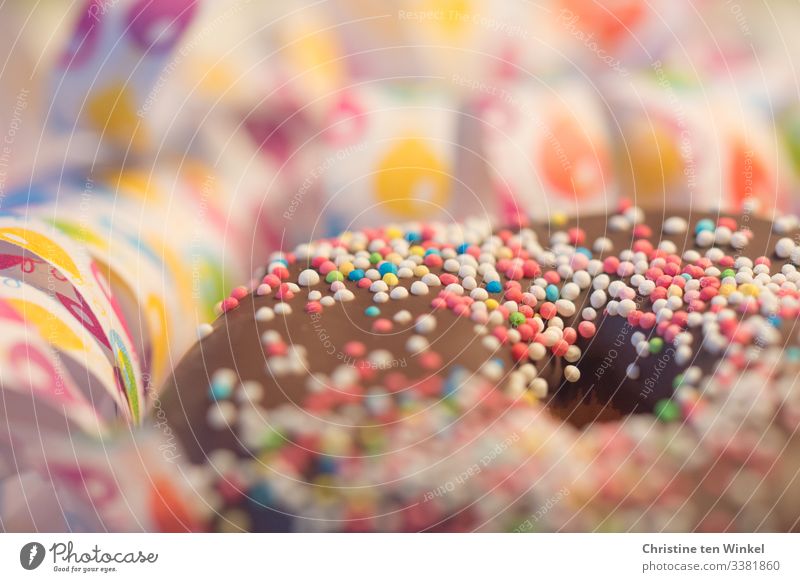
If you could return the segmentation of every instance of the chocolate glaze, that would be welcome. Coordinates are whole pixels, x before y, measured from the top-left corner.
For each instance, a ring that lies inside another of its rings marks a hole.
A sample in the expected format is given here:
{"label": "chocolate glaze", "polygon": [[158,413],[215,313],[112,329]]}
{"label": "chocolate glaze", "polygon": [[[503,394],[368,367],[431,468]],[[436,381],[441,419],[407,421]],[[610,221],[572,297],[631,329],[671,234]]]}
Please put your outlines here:
{"label": "chocolate glaze", "polygon": [[[215,320],[212,333],[191,348],[176,368],[163,390],[160,404],[192,463],[202,463],[211,450],[230,449],[241,457],[251,456],[233,430],[209,430],[205,418],[209,403],[208,388],[211,376],[220,368],[233,368],[241,381],[258,380],[265,388],[261,404],[268,409],[288,401],[302,407],[307,394],[307,375],[281,377],[280,382],[269,375],[260,337],[267,330],[277,330],[288,344],[304,345],[308,351],[309,373],[329,374],[348,360],[343,348],[349,340],[366,342],[368,350],[386,349],[398,359],[386,369],[376,369],[368,385],[409,385],[426,380],[434,371],[421,366],[420,357],[410,354],[404,345],[415,333],[413,320],[406,325],[397,324],[390,334],[376,334],[369,329],[374,320],[363,314],[366,307],[374,305],[370,291],[356,288],[355,282],[345,281],[357,299],[325,308],[317,318],[304,311],[306,288],[291,302],[293,313],[267,322],[256,322],[254,314],[260,306],[273,306],[278,302],[273,295],[245,297],[239,307]],[[582,350],[580,381],[570,384],[563,381],[563,361],[552,356],[537,364],[540,374],[550,385],[549,410],[555,415],[579,427],[591,422],[615,420],[627,414],[651,413],[656,402],[671,395],[673,379],[682,371],[674,360],[674,350],[666,343],[661,353],[639,361],[640,375],[636,381],[626,377],[626,367],[637,359],[630,339],[634,331],[623,317],[611,317],[598,312],[596,336],[588,340],[579,337],[576,343]],[[428,337],[431,350],[441,355],[440,371],[458,365],[475,373],[491,358],[501,358],[506,373],[515,367],[506,345],[493,354],[482,344],[471,319],[454,315],[449,309],[433,311],[430,304],[437,290],[426,296],[413,296],[380,304],[381,317],[390,318],[399,311],[407,310],[414,316],[433,312],[439,325]],[[720,215],[649,212],[646,222],[654,231],[650,241],[670,240],[677,245],[678,254],[695,247],[693,225],[705,216],[716,220]],[[614,243],[607,255],[617,255],[635,242],[631,231],[611,232],[606,216],[594,215],[574,218],[565,225],[531,224],[544,246],[554,231],[576,226],[585,230],[587,248],[597,237],[606,236]],[[740,227],[751,229],[754,236],[742,253],[751,258],[768,255],[773,261],[772,273],[779,271],[782,262],[773,255],[775,242],[781,235],[773,234],[770,221],[748,216],[738,216]],[[706,373],[711,373],[720,359],[699,348],[703,340],[695,329],[694,363]],[[690,225],[685,233],[671,236],[659,231],[668,216],[683,216]],[[568,327],[579,317],[581,310],[589,305],[590,288],[577,297],[577,315],[563,320]],[[292,265],[290,281],[297,281],[297,274],[308,265]],[[264,523],[255,528],[281,529],[280,524]],[[784,333],[795,344],[795,335],[787,323]],[[328,285],[323,281],[314,287],[324,292]],[[531,279],[522,279],[525,290]],[[736,254],[732,248],[725,248],[726,253]],[[278,518],[261,515],[268,521]]]}

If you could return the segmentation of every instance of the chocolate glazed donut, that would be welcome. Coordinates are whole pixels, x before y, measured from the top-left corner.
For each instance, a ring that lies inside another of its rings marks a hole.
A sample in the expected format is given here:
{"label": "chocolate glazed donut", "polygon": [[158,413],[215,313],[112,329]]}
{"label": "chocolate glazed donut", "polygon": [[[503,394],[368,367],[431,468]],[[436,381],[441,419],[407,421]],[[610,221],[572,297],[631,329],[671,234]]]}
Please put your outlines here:
{"label": "chocolate glazed donut", "polygon": [[[797,221],[789,217],[775,223],[757,217],[647,212],[626,206],[613,216],[591,216],[494,231],[482,223],[368,230],[298,247],[293,253],[275,255],[252,289],[238,288],[220,306],[224,312],[180,362],[163,391],[160,404],[188,457],[210,486],[211,530],[293,531],[407,531],[657,529],[746,529],[741,508],[711,487],[718,467],[743,466],[736,446],[720,449],[713,418],[734,422],[717,386],[731,378],[759,377],[776,392],[784,390],[795,352],[800,252],[791,240]],[[779,482],[784,489],[795,485],[792,477],[760,474],[746,464],[755,492]],[[762,528],[790,529],[796,525],[766,500]],[[756,428],[779,444],[789,439],[774,417]],[[644,466],[651,482],[627,473]],[[794,409],[783,398],[782,415]]]}

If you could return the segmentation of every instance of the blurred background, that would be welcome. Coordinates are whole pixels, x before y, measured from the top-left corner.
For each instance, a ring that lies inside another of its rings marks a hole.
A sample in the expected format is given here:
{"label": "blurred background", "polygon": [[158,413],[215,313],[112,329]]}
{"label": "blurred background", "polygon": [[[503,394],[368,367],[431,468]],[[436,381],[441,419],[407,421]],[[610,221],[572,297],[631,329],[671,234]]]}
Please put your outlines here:
{"label": "blurred background", "polygon": [[[800,89],[795,63],[800,61],[800,3],[788,0],[428,0],[410,1],[324,0],[284,3],[261,0],[8,0],[0,5],[0,310],[4,333],[0,339],[1,423],[15,429],[0,432],[0,481],[6,524],[13,523],[13,500],[34,498],[44,447],[30,446],[29,434],[65,431],[97,437],[118,429],[121,418],[136,426],[155,406],[161,381],[195,338],[197,326],[214,318],[216,303],[279,249],[353,228],[404,221],[453,220],[482,215],[499,224],[546,218],[555,213],[606,212],[624,198],[649,208],[684,207],[771,215],[800,208]],[[64,454],[61,478],[80,481],[91,456],[76,473],[74,454]]]}

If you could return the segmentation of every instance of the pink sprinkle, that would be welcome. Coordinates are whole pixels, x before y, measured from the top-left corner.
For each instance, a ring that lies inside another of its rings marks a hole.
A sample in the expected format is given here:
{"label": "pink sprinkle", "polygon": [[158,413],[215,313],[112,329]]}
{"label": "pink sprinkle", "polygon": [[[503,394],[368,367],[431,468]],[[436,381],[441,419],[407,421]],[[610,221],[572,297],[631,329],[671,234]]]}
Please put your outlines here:
{"label": "pink sprinkle", "polygon": [[388,319],[382,318],[375,321],[372,327],[373,331],[377,333],[386,333],[390,332],[393,328],[393,323]]}
{"label": "pink sprinkle", "polygon": [[535,296],[531,293],[523,293],[522,298],[522,303],[528,306],[533,307],[537,305],[538,301]]}
{"label": "pink sprinkle", "polygon": [[717,221],[718,226],[726,227],[733,231],[737,230],[738,226],[736,222],[733,218],[727,217],[722,217]]}
{"label": "pink sprinkle", "polygon": [[271,287],[275,288],[280,286],[281,282],[280,278],[273,274],[268,274],[262,279],[262,283],[269,285]]}
{"label": "pink sprinkle", "polygon": [[540,308],[540,314],[544,319],[549,320],[556,316],[557,310],[555,304],[548,302],[543,302]]}
{"label": "pink sprinkle", "polygon": [[553,345],[551,349],[554,355],[559,357],[563,357],[566,353],[569,348],[569,344],[564,340],[560,339]]}
{"label": "pink sprinkle", "polygon": [[548,271],[544,274],[544,278],[548,284],[558,284],[561,280],[561,278],[556,271]]}
{"label": "pink sprinkle", "polygon": [[281,265],[274,268],[271,273],[272,274],[279,278],[279,280],[285,280],[289,278],[289,270],[284,266]]}
{"label": "pink sprinkle", "polygon": [[719,261],[720,266],[727,268],[732,267],[735,263],[735,259],[731,256],[727,255],[723,257],[719,260]]}
{"label": "pink sprinkle", "polygon": [[501,343],[505,343],[507,340],[507,329],[502,326],[497,326],[492,330],[492,335],[496,337]]}
{"label": "pink sprinkle", "polygon": [[523,300],[523,294],[519,288],[512,288],[507,290],[505,294],[505,299],[519,303]]}
{"label": "pink sprinkle", "polygon": [[611,256],[604,259],[603,264],[603,269],[606,274],[612,274],[616,272],[619,266],[620,261],[616,256]]}
{"label": "pink sprinkle", "polygon": [[524,361],[528,355],[528,348],[526,344],[522,342],[517,342],[512,346],[511,353],[513,360],[519,362]]}
{"label": "pink sprinkle", "polygon": [[366,347],[364,343],[356,341],[350,341],[345,344],[344,349],[345,354],[353,358],[359,358],[363,356],[366,352]]}
{"label": "pink sprinkle", "polygon": [[541,271],[539,264],[535,261],[530,259],[523,262],[523,272],[525,277],[532,278],[538,275]]}
{"label": "pink sprinkle", "polygon": [[322,313],[322,304],[317,301],[309,301],[304,308],[307,313]]}
{"label": "pink sprinkle", "polygon": [[594,336],[596,332],[596,328],[595,324],[589,321],[582,321],[578,327],[578,331],[581,337],[588,339]]}
{"label": "pink sprinkle", "polygon": [[442,266],[443,262],[442,257],[434,253],[432,253],[427,255],[424,259],[424,263],[427,267],[432,268],[438,268]]}
{"label": "pink sprinkle", "polygon": [[525,323],[518,326],[517,329],[521,337],[522,341],[528,342],[533,338],[534,334],[534,329],[529,323]]}
{"label": "pink sprinkle", "polygon": [[325,260],[319,267],[319,272],[323,277],[332,271],[336,270],[336,264],[329,260]]}
{"label": "pink sprinkle", "polygon": [[293,299],[294,295],[290,288],[288,283],[281,283],[278,291],[275,295],[276,299],[283,301],[287,301]]}
{"label": "pink sprinkle", "polygon": [[418,357],[420,364],[423,368],[430,369],[434,369],[438,368],[441,364],[441,356],[437,352],[431,351],[426,351]]}
{"label": "pink sprinkle", "polygon": [[239,306],[239,301],[234,297],[228,297],[221,302],[221,311],[224,313],[236,308]]}
{"label": "pink sprinkle", "polygon": [[568,327],[563,330],[562,338],[565,342],[570,345],[574,344],[577,339],[577,332],[573,327]]}
{"label": "pink sprinkle", "polygon": [[372,282],[368,277],[363,277],[357,282],[357,286],[362,289],[367,288],[371,286]]}
{"label": "pink sprinkle", "polygon": [[639,321],[639,325],[644,329],[651,329],[655,325],[656,321],[656,315],[651,312],[645,312],[640,315]]}
{"label": "pink sprinkle", "polygon": [[463,304],[459,304],[453,309],[454,313],[458,316],[468,316],[470,313],[470,309],[467,305]]}
{"label": "pink sprinkle", "polygon": [[231,292],[231,296],[238,300],[240,300],[247,296],[249,292],[247,288],[243,286],[236,286]]}
{"label": "pink sprinkle", "polygon": [[[443,309],[448,307],[448,303],[444,298],[438,297],[432,300],[431,304],[432,308],[437,309]],[[454,304],[451,306],[449,306],[452,309],[456,305]]]}
{"label": "pink sprinkle", "polygon": [[633,234],[635,238],[649,238],[652,234],[652,229],[645,224],[637,224],[633,230]]}
{"label": "pink sprinkle", "polygon": [[638,325],[642,316],[642,311],[633,309],[628,315],[627,320],[630,325],[634,327]]}
{"label": "pink sprinkle", "polygon": [[507,269],[505,273],[507,278],[513,280],[517,280],[523,278],[524,272],[522,266],[518,265],[513,265]]}
{"label": "pink sprinkle", "polygon": [[569,228],[567,232],[570,244],[574,246],[582,245],[585,241],[586,237],[585,232],[581,229],[577,227]]}
{"label": "pink sprinkle", "polygon": [[439,278],[442,284],[446,286],[451,284],[455,284],[459,283],[459,279],[457,276],[450,273],[445,273],[441,275],[440,274]]}
{"label": "pink sprinkle", "polygon": [[760,256],[762,257],[758,257],[755,261],[755,265],[762,265],[771,266],[771,261],[768,257],[764,256]]}

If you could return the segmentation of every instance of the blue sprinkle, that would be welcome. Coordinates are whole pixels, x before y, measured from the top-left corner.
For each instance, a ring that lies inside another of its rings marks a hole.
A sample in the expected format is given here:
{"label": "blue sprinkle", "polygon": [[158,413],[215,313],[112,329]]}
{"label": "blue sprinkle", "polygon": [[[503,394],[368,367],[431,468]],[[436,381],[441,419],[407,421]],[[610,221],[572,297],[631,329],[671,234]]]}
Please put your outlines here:
{"label": "blue sprinkle", "polygon": [[490,293],[498,293],[502,291],[502,286],[500,282],[498,281],[489,281],[486,286],[486,290]]}
{"label": "blue sprinkle", "polygon": [[377,317],[380,313],[380,309],[376,306],[370,306],[365,309],[365,314],[370,317]]}
{"label": "blue sprinkle", "polygon": [[460,245],[456,248],[456,250],[459,255],[462,254],[466,253],[469,247],[469,244],[465,243]]}
{"label": "blue sprinkle", "polygon": [[549,284],[545,289],[546,297],[548,301],[552,302],[556,301],[559,297],[560,293],[558,287],[553,284]]}
{"label": "blue sprinkle", "polygon": [[258,505],[270,507],[273,501],[273,495],[271,489],[267,483],[263,482],[257,482],[249,488],[247,494],[250,500]]}
{"label": "blue sprinkle", "polygon": [[692,278],[690,274],[688,273],[684,273],[680,275],[687,281],[691,279]]}
{"label": "blue sprinkle", "polygon": [[505,368],[505,364],[503,360],[500,358],[495,358],[491,360],[496,364],[499,365],[501,369],[504,369]]}
{"label": "blue sprinkle", "polygon": [[365,276],[365,272],[361,269],[353,269],[348,275],[348,279],[351,281],[357,281],[359,280]]}
{"label": "blue sprinkle", "polygon": [[774,327],[776,328],[780,328],[782,324],[782,320],[779,316],[775,315],[771,315],[768,319],[769,323]]}
{"label": "blue sprinkle", "polygon": [[588,248],[584,247],[578,247],[575,252],[582,254],[587,257],[587,258],[592,259],[593,255],[591,251]]}
{"label": "blue sprinkle", "polygon": [[787,353],[789,358],[794,361],[800,361],[800,348],[794,346],[789,348],[788,347]]}
{"label": "blue sprinkle", "polygon": [[317,466],[319,473],[329,474],[336,473],[337,469],[337,462],[335,458],[328,456],[321,456],[318,460]]}
{"label": "blue sprinkle", "polygon": [[378,269],[382,277],[388,273],[397,274],[398,270],[397,266],[390,262],[386,261],[381,264]]}
{"label": "blue sprinkle", "polygon": [[406,240],[411,243],[420,241],[422,238],[420,233],[414,232],[408,232],[405,236]]}
{"label": "blue sprinkle", "polygon": [[433,254],[439,255],[441,254],[439,250],[434,248],[430,248],[426,250],[425,255],[426,256]]}
{"label": "blue sprinkle", "polygon": [[714,231],[715,227],[714,222],[710,219],[703,219],[697,222],[695,229],[696,234],[702,231]]}
{"label": "blue sprinkle", "polygon": [[226,399],[230,397],[233,391],[233,387],[229,383],[215,382],[211,382],[209,389],[209,393],[210,397],[214,400],[222,400]]}

